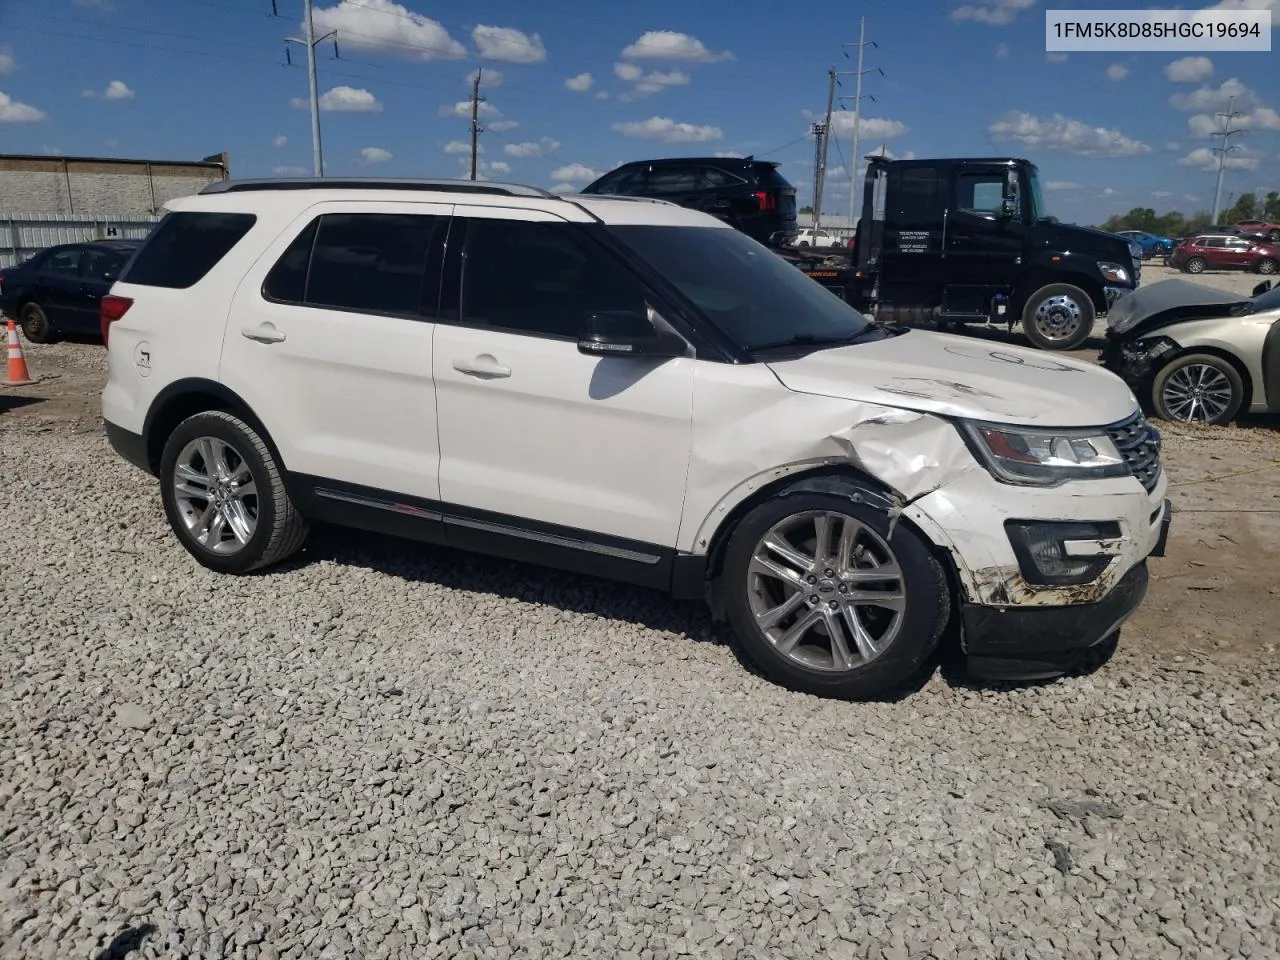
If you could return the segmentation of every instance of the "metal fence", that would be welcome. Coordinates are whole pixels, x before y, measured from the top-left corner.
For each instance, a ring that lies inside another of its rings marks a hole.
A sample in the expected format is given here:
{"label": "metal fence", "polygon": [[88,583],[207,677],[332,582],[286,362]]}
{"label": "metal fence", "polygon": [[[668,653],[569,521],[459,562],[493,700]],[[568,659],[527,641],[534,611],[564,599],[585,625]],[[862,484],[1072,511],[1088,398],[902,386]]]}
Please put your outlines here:
{"label": "metal fence", "polygon": [[0,267],[10,266],[20,262],[40,250],[52,245],[82,242],[103,238],[144,239],[160,218],[134,215],[120,216],[55,214],[51,215],[27,214],[0,214]]}

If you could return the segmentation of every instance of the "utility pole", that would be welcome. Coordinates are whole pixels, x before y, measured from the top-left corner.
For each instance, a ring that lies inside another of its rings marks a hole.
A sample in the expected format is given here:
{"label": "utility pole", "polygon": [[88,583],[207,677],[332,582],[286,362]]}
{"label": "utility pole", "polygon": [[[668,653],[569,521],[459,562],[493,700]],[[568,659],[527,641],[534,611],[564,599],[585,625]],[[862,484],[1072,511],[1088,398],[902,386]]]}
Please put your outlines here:
{"label": "utility pole", "polygon": [[[286,38],[286,44],[293,43],[301,44],[306,47],[309,84],[314,176],[319,177],[324,176],[320,129],[317,80],[315,56],[315,46],[327,40],[333,38],[335,59],[339,57],[337,41],[337,31],[333,30],[318,39],[314,36],[313,14],[313,0],[305,0],[305,38]],[[277,15],[276,0],[272,0],[273,14]],[[291,66],[292,61],[286,45],[286,57]]]}
{"label": "utility pole", "polygon": [[471,144],[470,167],[470,179],[473,181],[477,179],[478,149],[478,135],[480,131],[478,120],[478,110],[481,99],[479,90],[482,72],[482,68],[478,68],[472,84],[471,109]]}
{"label": "utility pole", "polygon": [[1213,148],[1213,152],[1218,154],[1218,168],[1212,215],[1212,223],[1217,224],[1220,209],[1219,205],[1223,183],[1226,159],[1229,152],[1239,148],[1228,144],[1230,137],[1244,132],[1244,128],[1231,128],[1231,120],[1242,113],[1233,110],[1234,96],[1229,99],[1228,109],[1226,113],[1218,113],[1217,116],[1224,118],[1223,130],[1215,132],[1212,136],[1221,138],[1221,146]]}
{"label": "utility pole", "polygon": [[823,156],[827,131],[826,126],[822,123],[816,122],[811,124],[810,133],[815,139],[815,150],[814,155],[812,217],[816,229],[818,221],[818,211],[820,206],[821,186],[823,175]]}
{"label": "utility pole", "polygon": [[837,72],[833,65],[828,72],[828,97],[820,144],[820,156],[815,184],[814,229],[820,229],[821,223],[821,208],[826,170],[832,110],[833,110]]}
{"label": "utility pole", "polygon": [[[856,217],[859,180],[858,176],[860,112],[862,97],[862,75],[872,70],[863,70],[863,57],[865,48],[868,44],[878,49],[878,45],[873,41],[868,42],[865,38],[865,17],[860,17],[860,38],[856,46],[858,51],[855,94],[853,98],[855,105],[850,161],[850,195],[849,222],[852,230]],[[882,76],[883,70],[875,68]],[[855,44],[843,44],[844,48]]]}

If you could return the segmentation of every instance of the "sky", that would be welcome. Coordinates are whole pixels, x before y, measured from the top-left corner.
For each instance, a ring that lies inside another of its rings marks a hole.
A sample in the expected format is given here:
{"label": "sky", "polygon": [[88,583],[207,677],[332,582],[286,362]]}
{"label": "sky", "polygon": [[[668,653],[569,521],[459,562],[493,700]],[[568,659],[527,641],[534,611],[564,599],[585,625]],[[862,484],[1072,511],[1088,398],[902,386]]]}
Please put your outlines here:
{"label": "sky", "polygon": [[[783,8],[775,0],[598,2],[562,0],[315,0],[315,36],[336,32],[316,48],[325,173],[336,176],[464,177],[468,174],[470,78],[481,70],[481,177],[563,190],[575,189],[626,161],[669,156],[750,155],[778,162],[804,205],[812,200],[814,149],[808,125],[825,111],[828,68],[840,71],[823,206],[826,213],[848,213],[858,26],[866,18],[860,155],[882,150],[894,157],[1022,155],[1039,165],[1051,213],[1068,222],[1095,223],[1136,206],[1193,213],[1211,207],[1217,164],[1210,135],[1231,94],[1244,134],[1232,138],[1222,206],[1241,191],[1280,190],[1280,53],[1046,53],[1041,0],[873,0]],[[0,0],[0,152],[182,160],[228,152],[233,177],[310,174],[312,153],[304,45],[302,0]],[[1280,0],[1206,0],[1167,7],[1272,9],[1274,43],[1280,26]],[[1093,1],[1093,9],[1147,7],[1149,3]]]}

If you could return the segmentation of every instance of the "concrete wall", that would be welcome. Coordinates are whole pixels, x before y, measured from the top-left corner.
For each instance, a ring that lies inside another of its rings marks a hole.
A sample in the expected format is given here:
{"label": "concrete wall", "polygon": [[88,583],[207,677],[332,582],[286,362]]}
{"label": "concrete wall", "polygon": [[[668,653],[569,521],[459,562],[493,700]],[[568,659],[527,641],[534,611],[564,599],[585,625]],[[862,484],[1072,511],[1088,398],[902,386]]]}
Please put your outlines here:
{"label": "concrete wall", "polygon": [[111,216],[116,218],[146,216],[169,200],[197,192],[209,183],[224,179],[226,168],[210,163],[180,164],[50,157],[42,158],[0,156],[0,214],[80,215]]}

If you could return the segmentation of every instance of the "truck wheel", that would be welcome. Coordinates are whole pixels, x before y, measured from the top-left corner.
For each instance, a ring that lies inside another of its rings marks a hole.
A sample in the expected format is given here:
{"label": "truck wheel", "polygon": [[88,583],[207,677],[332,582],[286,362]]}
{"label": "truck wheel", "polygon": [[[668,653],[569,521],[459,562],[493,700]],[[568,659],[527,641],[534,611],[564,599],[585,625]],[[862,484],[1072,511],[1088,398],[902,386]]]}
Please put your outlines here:
{"label": "truck wheel", "polygon": [[1217,356],[1209,354],[1188,354],[1174,360],[1158,372],[1152,384],[1152,405],[1157,416],[1163,420],[1221,425],[1229,424],[1239,414],[1244,398],[1244,384],[1233,364]]}
{"label": "truck wheel", "polygon": [[1023,311],[1022,322],[1025,334],[1034,345],[1042,349],[1059,351],[1076,349],[1084,343],[1092,333],[1096,315],[1092,300],[1085,291],[1071,284],[1050,284],[1035,292],[1028,300]]}

